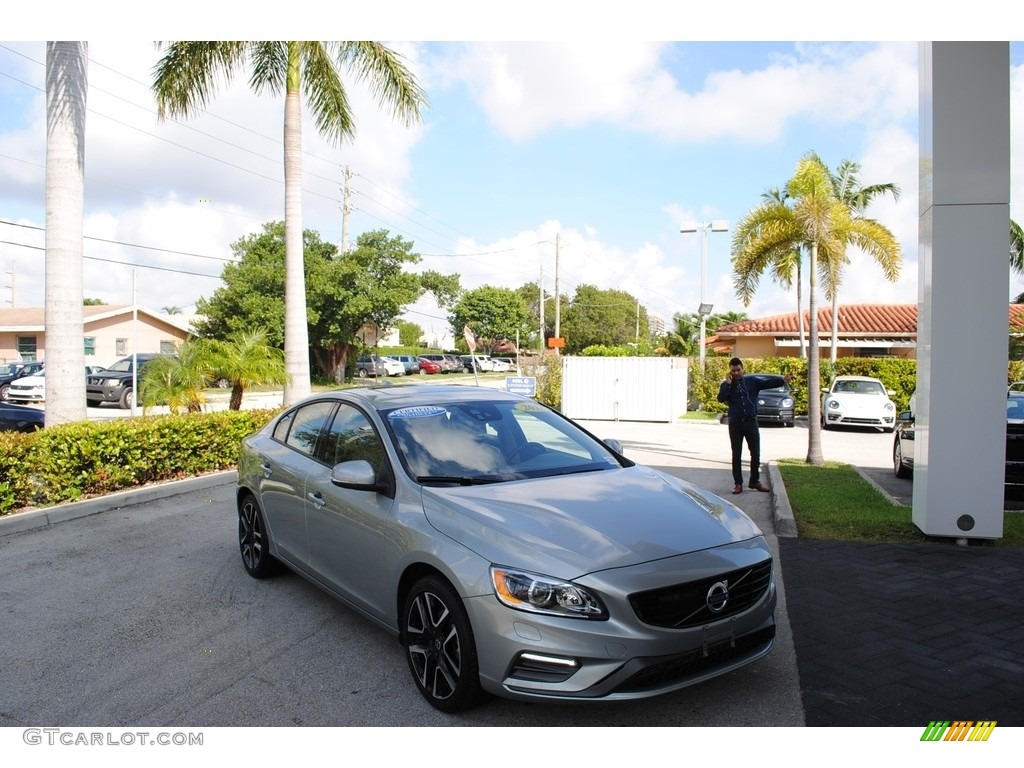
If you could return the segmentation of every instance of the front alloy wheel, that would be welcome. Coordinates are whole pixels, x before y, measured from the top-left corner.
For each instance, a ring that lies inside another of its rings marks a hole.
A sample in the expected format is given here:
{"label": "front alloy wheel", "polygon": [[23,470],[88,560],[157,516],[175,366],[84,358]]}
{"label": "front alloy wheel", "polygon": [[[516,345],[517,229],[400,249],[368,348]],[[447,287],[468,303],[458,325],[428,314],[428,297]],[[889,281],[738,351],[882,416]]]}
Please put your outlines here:
{"label": "front alloy wheel", "polygon": [[241,557],[246,571],[254,578],[261,579],[271,576],[279,570],[278,562],[269,554],[269,538],[265,535],[265,527],[261,511],[254,497],[250,494],[243,498],[239,506],[239,536]]}
{"label": "front alloy wheel", "polygon": [[475,645],[468,617],[458,595],[446,581],[436,576],[428,576],[418,581],[407,597],[403,613],[403,638],[409,668],[420,692],[433,707],[452,714],[475,706],[482,698]]}

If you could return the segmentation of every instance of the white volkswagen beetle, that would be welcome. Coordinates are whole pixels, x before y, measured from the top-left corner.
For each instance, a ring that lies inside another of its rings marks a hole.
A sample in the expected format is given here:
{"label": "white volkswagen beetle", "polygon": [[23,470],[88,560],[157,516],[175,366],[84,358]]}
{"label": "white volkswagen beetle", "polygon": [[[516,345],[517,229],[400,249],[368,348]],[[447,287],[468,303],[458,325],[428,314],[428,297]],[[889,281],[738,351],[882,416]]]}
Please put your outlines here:
{"label": "white volkswagen beetle", "polygon": [[896,408],[890,397],[895,393],[887,389],[879,379],[859,376],[838,376],[833,381],[828,391],[822,399],[821,414],[821,425],[823,429],[842,426],[876,427],[890,433],[894,431]]}

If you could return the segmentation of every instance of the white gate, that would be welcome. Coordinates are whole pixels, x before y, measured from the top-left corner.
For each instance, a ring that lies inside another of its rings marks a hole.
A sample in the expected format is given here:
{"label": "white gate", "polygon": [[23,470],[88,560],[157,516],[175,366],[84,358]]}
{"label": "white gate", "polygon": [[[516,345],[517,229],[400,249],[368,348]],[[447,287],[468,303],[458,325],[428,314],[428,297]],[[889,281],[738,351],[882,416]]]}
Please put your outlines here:
{"label": "white gate", "polygon": [[642,357],[582,357],[570,356],[562,358],[562,412],[571,418],[601,420],[672,422],[686,412],[687,401],[688,360],[684,358]]}

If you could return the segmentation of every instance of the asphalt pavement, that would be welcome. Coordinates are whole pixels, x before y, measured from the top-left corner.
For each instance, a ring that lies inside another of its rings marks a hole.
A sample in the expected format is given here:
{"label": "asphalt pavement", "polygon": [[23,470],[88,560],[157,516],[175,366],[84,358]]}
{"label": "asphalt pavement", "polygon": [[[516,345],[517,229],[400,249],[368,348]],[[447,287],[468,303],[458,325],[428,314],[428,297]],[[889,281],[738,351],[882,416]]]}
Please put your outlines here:
{"label": "asphalt pavement", "polygon": [[[777,508],[785,496],[779,474],[769,466],[761,478],[773,486],[769,494],[746,490],[733,497],[727,429],[721,424],[681,421],[671,424],[616,422],[582,422],[599,437],[620,439],[628,456],[685,478],[737,504],[761,526],[780,566],[777,645],[766,660],[731,675],[726,682],[706,684],[670,700],[686,709],[695,700],[708,699],[706,712],[697,704],[681,715],[693,725],[925,726],[932,720],[995,720],[1002,726],[1024,726],[1024,612],[1020,608],[1020,588],[1024,581],[1024,550],[998,547],[966,547],[940,543],[901,545],[807,540],[792,536]],[[209,495],[203,488],[219,489],[221,501],[228,504],[232,472],[137,490],[114,496],[0,518],[0,546],[7,535],[23,532],[77,539],[75,517],[142,515],[142,505],[176,507],[175,495]],[[890,480],[891,434],[850,430],[823,433],[824,457],[853,464],[896,498],[909,499],[912,480]],[[762,427],[763,462],[806,455],[807,429],[800,424],[794,429]],[[635,708],[645,719],[637,723],[621,709],[589,719],[593,724],[682,724],[677,716],[646,706]],[[552,720],[550,710],[504,704],[495,710],[500,721],[531,724],[530,712],[545,712],[546,724],[565,723],[562,712]],[[224,723],[237,725],[288,724],[261,712]],[[31,556],[47,557],[48,546],[32,538]],[[367,724],[362,720],[340,721],[328,718],[304,724]],[[246,588],[231,582],[232,602]],[[485,714],[466,724],[490,724]],[[63,523],[49,532],[41,529]]]}

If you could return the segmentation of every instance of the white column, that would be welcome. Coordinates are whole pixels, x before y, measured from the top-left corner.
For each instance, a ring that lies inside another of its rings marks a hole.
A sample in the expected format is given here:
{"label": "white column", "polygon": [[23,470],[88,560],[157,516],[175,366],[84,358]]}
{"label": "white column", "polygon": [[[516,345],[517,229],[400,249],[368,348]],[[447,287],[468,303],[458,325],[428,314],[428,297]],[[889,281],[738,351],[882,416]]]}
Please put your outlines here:
{"label": "white column", "polygon": [[927,535],[987,539],[1002,537],[1009,282],[1009,46],[1007,42],[933,42],[920,44],[920,220],[918,348],[913,523]]}

